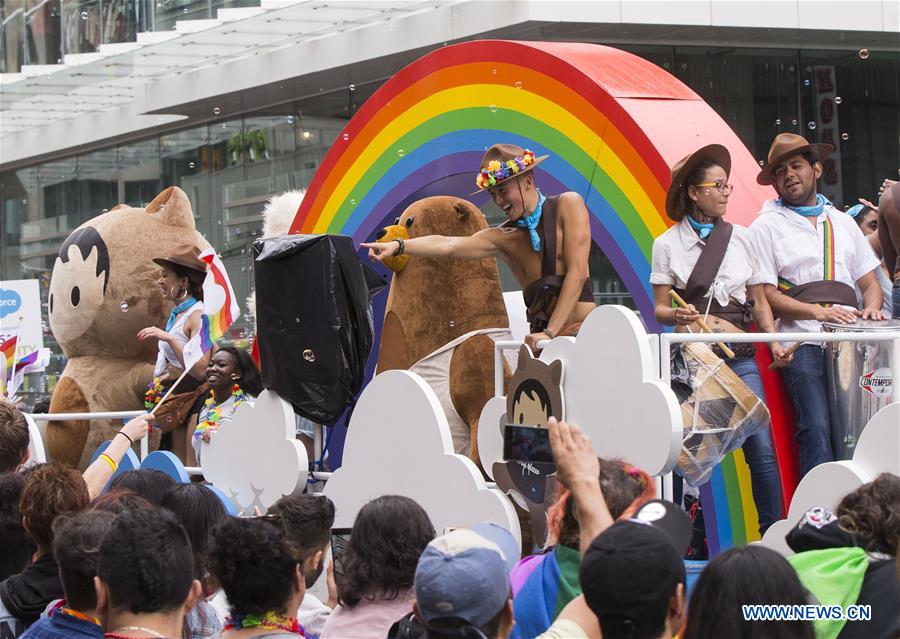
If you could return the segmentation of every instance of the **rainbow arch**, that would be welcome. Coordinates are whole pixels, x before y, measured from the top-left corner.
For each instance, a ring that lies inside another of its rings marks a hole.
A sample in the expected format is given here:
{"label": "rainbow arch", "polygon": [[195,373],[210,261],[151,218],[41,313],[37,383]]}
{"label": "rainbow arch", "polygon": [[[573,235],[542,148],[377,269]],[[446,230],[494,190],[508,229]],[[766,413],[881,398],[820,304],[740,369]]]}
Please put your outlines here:
{"label": "rainbow arch", "polygon": [[[302,233],[340,233],[364,242],[413,193],[442,178],[463,173],[474,176],[485,148],[496,141],[512,142],[552,156],[541,165],[537,181],[546,193],[573,190],[583,195],[590,214],[593,239],[610,260],[650,325],[654,328],[649,280],[651,242],[672,223],[664,214],[664,194],[670,178],[669,165],[707,139],[725,143],[756,166],[734,134],[700,98],[671,75],[638,56],[599,45],[533,42],[479,41],[445,47],[421,58],[392,77],[367,101],[338,137],[311,183],[291,230]],[[677,124],[677,135],[658,136],[657,119],[669,126],[686,117],[690,120]],[[693,122],[697,132],[681,135]],[[473,189],[463,191],[451,194],[466,197]],[[632,109],[634,101],[649,109]]]}
{"label": "rainbow arch", "polygon": [[[651,331],[664,330],[654,321],[650,275],[652,241],[673,223],[664,214],[664,201],[672,163],[705,144],[720,143],[730,150],[733,162],[730,181],[736,186],[727,214],[730,221],[748,225],[771,192],[754,182],[759,166],[729,126],[699,96],[666,71],[637,56],[613,48],[589,44],[484,40],[448,46],[430,53],[401,70],[376,91],[348,123],[313,178],[291,227],[291,233],[325,233],[349,235],[358,243],[371,238],[376,230],[400,214],[408,203],[439,182],[441,193],[472,199],[477,204],[487,196],[469,197],[483,152],[494,142],[515,143],[549,157],[535,172],[538,185],[548,194],[570,190],[581,194],[589,211],[592,237],[617,272]],[[716,534],[723,547],[757,537],[747,466],[738,454],[736,463],[722,464],[714,483]]]}

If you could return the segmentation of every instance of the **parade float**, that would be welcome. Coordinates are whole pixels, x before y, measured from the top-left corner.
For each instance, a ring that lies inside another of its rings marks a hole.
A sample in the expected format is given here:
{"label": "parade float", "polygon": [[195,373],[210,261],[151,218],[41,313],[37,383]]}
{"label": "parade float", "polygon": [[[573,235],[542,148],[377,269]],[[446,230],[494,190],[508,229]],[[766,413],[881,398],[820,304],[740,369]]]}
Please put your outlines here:
{"label": "parade float", "polygon": [[[562,374],[550,377],[559,388],[558,416],[579,423],[590,436],[599,456],[621,458],[657,476],[660,493],[671,499],[670,474],[679,463],[685,435],[681,406],[669,383],[669,334],[655,322],[649,277],[651,244],[672,223],[663,212],[671,164],[702,145],[720,143],[734,158],[730,179],[735,186],[727,219],[748,226],[771,191],[755,183],[759,165],[723,119],[695,93],[668,72],[635,55],[604,46],[574,43],[478,41],[448,46],[428,54],[393,76],[361,107],[336,140],[308,188],[289,230],[303,236],[345,236],[356,246],[397,225],[411,205],[435,195],[467,198],[479,207],[488,199],[485,193],[470,198],[474,173],[487,146],[501,140],[550,156],[535,172],[536,182],[548,193],[573,191],[581,195],[589,213],[592,240],[607,257],[632,298],[638,312],[618,306],[601,306],[589,316],[577,338],[557,337],[545,345],[539,360],[548,367],[560,361]],[[396,329],[386,328],[384,296],[375,296],[372,317],[375,339],[371,353],[354,353],[366,370],[348,423],[341,460],[337,439],[330,450],[333,473],[313,473],[337,506],[336,526],[347,527],[366,500],[385,493],[406,495],[422,503],[438,530],[492,520],[522,536],[515,510],[515,482],[490,481],[502,456],[501,426],[512,403],[506,398],[504,355],[517,353],[521,341],[495,341],[492,348],[493,378],[478,377],[490,389],[470,394],[479,405],[475,451],[455,444],[444,400],[415,371],[416,357],[399,357],[375,377],[375,352],[386,362],[385,339],[396,339]],[[243,405],[229,429],[247,431],[213,439],[199,471],[233,501],[234,510],[251,512],[304,485],[308,458],[293,442],[293,414],[302,402],[266,392],[254,407]],[[880,385],[878,403],[868,405],[872,418],[846,460],[820,466],[799,483],[791,408],[766,350],[758,349],[757,358],[763,377],[788,515],[795,518],[810,504],[833,506],[839,496],[882,472],[900,473],[900,407]],[[710,553],[758,539],[748,468],[740,449],[726,453],[700,487]],[[325,366],[300,332],[292,352],[271,349],[262,354],[262,370],[300,359],[307,375],[315,377],[316,365]],[[469,332],[464,308],[435,304],[430,321],[440,323],[442,338],[452,341]],[[420,357],[440,350],[444,344],[425,343],[429,327],[419,327],[423,342],[404,329],[402,339]],[[882,339],[893,340],[893,358],[877,376],[899,378],[900,338],[890,331]],[[256,306],[266,306],[265,295],[291,295],[291,282],[282,278],[279,289],[258,285]],[[501,316],[494,327],[522,335],[515,321],[505,327]],[[445,291],[438,280],[427,294],[435,299]],[[679,341],[705,341],[703,336],[682,336]],[[515,302],[508,304],[509,317],[517,317]],[[847,393],[868,392],[864,386],[845,389]],[[267,327],[260,325],[260,340],[265,343]],[[471,415],[470,405],[456,410]],[[766,541],[778,547],[772,532]]]}

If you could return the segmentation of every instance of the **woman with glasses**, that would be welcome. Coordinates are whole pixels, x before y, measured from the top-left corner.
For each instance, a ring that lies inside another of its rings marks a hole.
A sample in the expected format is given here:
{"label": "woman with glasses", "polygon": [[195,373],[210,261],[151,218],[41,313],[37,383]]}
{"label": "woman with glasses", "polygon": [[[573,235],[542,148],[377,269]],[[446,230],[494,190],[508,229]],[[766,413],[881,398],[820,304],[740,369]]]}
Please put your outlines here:
{"label": "woman with glasses", "polygon": [[[765,296],[756,254],[748,229],[724,221],[729,196],[734,188],[728,182],[732,159],[725,147],[715,144],[703,147],[675,164],[672,169],[672,182],[666,194],[666,213],[677,223],[655,240],[652,249],[652,270],[650,281],[653,286],[656,320],[665,325],[676,325],[676,331],[702,332],[696,322],[703,318],[714,332],[741,333],[749,330],[753,321],[764,332],[776,332],[773,314]],[[781,486],[769,428],[743,441],[743,448],[751,473],[752,487],[762,533],[781,516]],[[728,359],[716,344],[713,349],[761,400],[765,400],[753,344],[730,344],[736,357]],[[781,343],[773,342],[768,345],[777,365],[784,365],[790,359]],[[673,289],[689,304],[684,308],[674,305],[670,293]]]}

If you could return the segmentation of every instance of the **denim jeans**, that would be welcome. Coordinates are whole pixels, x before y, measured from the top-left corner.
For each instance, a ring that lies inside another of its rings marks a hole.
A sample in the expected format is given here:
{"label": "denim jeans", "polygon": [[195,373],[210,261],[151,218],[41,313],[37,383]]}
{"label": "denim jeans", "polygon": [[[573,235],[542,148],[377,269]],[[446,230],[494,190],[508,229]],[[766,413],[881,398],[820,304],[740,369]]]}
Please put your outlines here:
{"label": "denim jeans", "polygon": [[[764,533],[770,525],[781,518],[782,508],[782,492],[779,471],[773,447],[770,428],[766,429],[747,438],[741,445],[751,473],[751,482],[754,500],[758,513],[760,534]],[[736,358],[727,362],[729,366],[764,403],[765,399],[760,373],[753,358]]]}
{"label": "denim jeans", "polygon": [[829,400],[827,386],[825,359],[825,350],[818,345],[804,344],[796,351],[792,361],[784,370],[783,376],[794,406],[796,421],[796,438],[798,443],[801,478],[814,467],[822,463],[833,461],[834,457],[831,442],[831,430]]}
{"label": "denim jeans", "polygon": [[900,319],[900,280],[896,280],[893,284],[892,289],[892,319]]}

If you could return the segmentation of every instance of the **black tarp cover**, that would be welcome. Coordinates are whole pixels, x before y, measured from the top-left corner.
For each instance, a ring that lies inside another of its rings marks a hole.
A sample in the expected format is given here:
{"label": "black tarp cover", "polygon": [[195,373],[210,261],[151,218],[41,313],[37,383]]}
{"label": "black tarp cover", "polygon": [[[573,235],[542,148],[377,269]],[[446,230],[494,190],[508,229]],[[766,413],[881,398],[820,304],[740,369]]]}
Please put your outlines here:
{"label": "black tarp cover", "polygon": [[320,424],[333,425],[358,393],[364,380],[365,368],[374,340],[371,295],[386,284],[358,259],[351,237],[330,235],[286,235],[254,241],[257,324],[257,334],[263,385],[291,403],[298,414]]}

